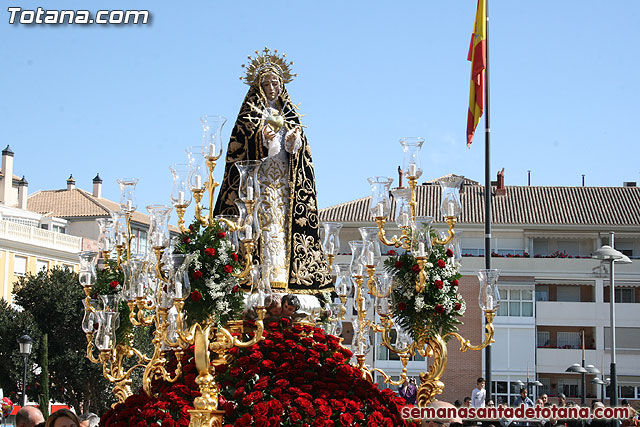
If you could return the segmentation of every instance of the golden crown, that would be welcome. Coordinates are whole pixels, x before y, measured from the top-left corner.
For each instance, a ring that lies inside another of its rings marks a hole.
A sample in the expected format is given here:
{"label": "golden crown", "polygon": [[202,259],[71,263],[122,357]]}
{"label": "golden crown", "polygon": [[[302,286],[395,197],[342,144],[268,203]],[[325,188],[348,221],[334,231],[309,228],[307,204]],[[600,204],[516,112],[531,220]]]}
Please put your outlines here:
{"label": "golden crown", "polygon": [[248,56],[249,61],[248,65],[242,64],[242,68],[246,68],[245,76],[239,78],[247,84],[252,85],[264,69],[275,69],[283,83],[288,83],[292,81],[294,77],[297,77],[297,74],[292,74],[290,66],[294,65],[292,61],[286,62],[286,54],[279,55],[277,50],[271,52],[269,48],[265,47],[262,52],[262,55],[259,51],[255,51],[256,57],[254,58]]}

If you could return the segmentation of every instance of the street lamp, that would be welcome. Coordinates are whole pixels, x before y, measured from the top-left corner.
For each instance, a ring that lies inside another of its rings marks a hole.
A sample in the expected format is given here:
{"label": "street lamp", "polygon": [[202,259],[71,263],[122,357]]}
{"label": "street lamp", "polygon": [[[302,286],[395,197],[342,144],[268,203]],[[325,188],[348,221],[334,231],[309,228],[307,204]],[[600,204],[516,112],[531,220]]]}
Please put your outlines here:
{"label": "street lamp", "polygon": [[33,340],[30,336],[26,334],[18,338],[19,350],[20,354],[23,355],[24,361],[23,385],[22,396],[22,408],[26,405],[27,400],[26,393],[27,369],[27,364],[29,356],[31,352]]}
{"label": "street lamp", "polygon": [[605,380],[597,377],[591,380],[591,384],[596,384],[601,386],[601,398],[604,403],[604,398],[605,392],[604,390],[606,385],[607,387],[610,383],[611,382],[607,379]]}
{"label": "street lamp", "polygon": [[[615,297],[614,266],[614,262],[624,258],[623,254],[613,248],[614,244],[614,233],[611,231],[609,242],[612,246],[604,245],[593,254],[592,258],[611,263],[610,264],[610,318],[611,340],[611,361],[610,368],[611,386],[610,407],[617,407],[618,394],[617,387],[616,364],[615,324]],[[626,259],[622,262],[626,263]]]}

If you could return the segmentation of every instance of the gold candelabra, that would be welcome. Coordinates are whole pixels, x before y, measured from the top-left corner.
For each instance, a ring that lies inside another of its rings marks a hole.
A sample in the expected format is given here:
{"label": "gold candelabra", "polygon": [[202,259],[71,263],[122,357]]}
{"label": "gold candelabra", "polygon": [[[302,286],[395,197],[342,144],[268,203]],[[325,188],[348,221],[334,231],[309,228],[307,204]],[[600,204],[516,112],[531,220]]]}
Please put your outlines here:
{"label": "gold candelabra", "polygon": [[[455,331],[442,335],[437,331],[430,330],[428,325],[413,324],[411,337],[406,331],[396,330],[396,345],[392,342],[391,331],[397,328],[391,316],[389,297],[394,286],[388,278],[376,285],[376,267],[381,259],[380,244],[410,251],[414,257],[418,269],[415,281],[415,292],[422,295],[429,279],[429,256],[434,245],[449,245],[454,243],[457,218],[461,212],[459,189],[463,178],[452,174],[439,180],[442,191],[441,211],[448,228],[444,237],[440,238],[431,232],[432,217],[418,217],[417,182],[422,173],[418,155],[423,142],[423,138],[406,138],[401,141],[405,155],[402,173],[408,177],[409,189],[397,188],[394,193],[396,206],[396,222],[402,234],[388,239],[385,231],[386,217],[391,213],[390,186],[392,179],[384,177],[369,177],[372,193],[370,211],[377,227],[361,227],[362,241],[351,241],[352,249],[351,273],[356,284],[355,303],[358,314],[358,332],[355,336],[357,365],[363,373],[363,377],[371,377],[371,372],[364,363],[366,354],[366,334],[368,330],[381,334],[382,345],[400,357],[403,367],[399,381],[394,381],[380,369],[373,369],[383,376],[385,382],[398,385],[407,381],[407,361],[416,354],[432,359],[427,372],[421,372],[417,396],[418,406],[426,406],[445,388],[441,378],[447,368],[448,358],[446,339],[453,336],[461,343],[460,351],[484,349],[493,342],[494,329],[492,324],[499,302],[499,294],[497,290],[498,270],[482,270],[478,275],[482,285],[479,300],[481,308],[485,313],[485,336],[482,344],[474,345]],[[368,319],[362,296],[366,271],[367,292],[376,299],[376,310],[380,318],[380,324]]]}
{"label": "gold candelabra", "polygon": [[[133,190],[137,180],[120,180],[122,213],[114,214],[113,231],[105,222],[101,222],[100,251],[106,263],[105,268],[112,273],[126,272],[122,290],[111,295],[102,295],[104,309],[96,308],[91,298],[96,282],[97,252],[80,252],[80,281],[85,293],[85,317],[82,325],[87,341],[86,356],[90,361],[102,365],[104,377],[114,384],[113,392],[121,403],[131,394],[131,374],[138,369],[143,369],[142,384],[144,392],[153,396],[155,381],[175,382],[182,374],[182,356],[191,345],[194,349],[194,359],[198,374],[196,379],[201,395],[194,400],[194,409],[190,410],[192,427],[222,426],[223,411],[218,410],[219,385],[216,381],[215,366],[231,362],[229,350],[235,347],[245,348],[261,341],[264,329],[263,320],[266,314],[266,289],[259,288],[258,299],[254,302],[257,319],[250,338],[242,339],[243,321],[238,319],[220,325],[211,314],[205,319],[197,322],[189,319],[184,309],[190,290],[185,284],[184,273],[193,259],[191,255],[166,253],[170,243],[168,219],[171,208],[164,206],[148,206],[151,222],[148,234],[152,255],[146,259],[140,259],[132,254],[131,218],[136,206]],[[253,281],[254,255],[259,230],[256,209],[260,188],[256,178],[260,161],[237,162],[241,177],[239,193],[241,216],[235,221],[225,218],[216,219],[212,213],[215,190],[218,185],[214,178],[214,170],[221,151],[220,131],[225,119],[218,117],[208,116],[202,119],[205,130],[205,140],[201,149],[206,168],[198,168],[196,159],[191,155],[189,167],[185,165],[172,165],[171,170],[174,180],[171,199],[178,215],[179,229],[184,232],[184,214],[192,199],[196,200],[195,219],[204,227],[214,226],[219,222],[230,233],[238,233],[241,243],[242,271],[231,273],[234,277]],[[135,347],[133,333],[127,333],[122,337],[117,337],[120,320],[128,321],[132,328],[153,327],[152,353],[148,355]],[[208,215],[203,214],[202,200],[206,190],[208,194]],[[116,253],[115,263],[107,263],[113,249]],[[176,359],[175,369],[170,367],[171,351]],[[121,304],[121,297],[126,300],[126,311]],[[124,320],[119,317],[121,311],[128,314]]]}

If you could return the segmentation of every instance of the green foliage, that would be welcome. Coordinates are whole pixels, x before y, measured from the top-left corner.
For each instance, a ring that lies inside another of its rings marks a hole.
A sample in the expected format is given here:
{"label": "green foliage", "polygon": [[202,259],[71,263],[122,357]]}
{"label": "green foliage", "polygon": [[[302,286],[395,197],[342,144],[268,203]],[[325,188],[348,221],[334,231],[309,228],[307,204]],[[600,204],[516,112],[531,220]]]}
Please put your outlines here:
{"label": "green foliage", "polygon": [[42,350],[40,345],[42,333],[48,334],[48,346],[50,399],[69,403],[79,411],[81,403],[83,411],[103,412],[113,401],[110,384],[102,375],[101,366],[93,364],[86,358],[86,338],[80,326],[84,312],[81,301],[85,295],[78,282],[77,274],[63,269],[56,268],[49,271],[20,278],[14,289],[14,302],[22,307],[36,326],[37,334],[34,340],[34,353],[31,360],[40,360]]}
{"label": "green foliage", "polygon": [[395,275],[392,287],[392,312],[399,326],[410,333],[414,340],[418,340],[423,336],[432,337],[438,334],[442,336],[450,332],[457,331],[457,325],[462,323],[459,317],[463,315],[466,308],[465,303],[457,288],[460,277],[459,269],[452,257],[453,253],[440,245],[435,245],[426,264],[427,280],[423,292],[416,291],[416,283],[418,278],[419,270],[415,257],[410,253],[389,257],[385,262],[385,269]]}
{"label": "green foliage", "polygon": [[[24,364],[24,359],[19,353],[18,338],[27,333],[33,340],[32,355],[29,360],[33,362],[33,356],[39,351],[42,334],[32,315],[28,312],[16,310],[3,299],[0,299],[0,361],[0,387],[4,390],[4,395],[8,397],[14,402],[20,402]],[[28,366],[27,384],[35,384],[33,372],[34,364],[30,362]],[[27,393],[29,397],[34,398],[32,386]]]}
{"label": "green foliage", "polygon": [[214,323],[224,324],[241,316],[244,304],[243,294],[239,285],[239,280],[230,273],[239,273],[242,268],[238,261],[238,255],[234,251],[226,236],[226,233],[220,224],[216,222],[210,226],[204,227],[196,220],[187,230],[176,238],[174,253],[181,254],[193,254],[194,258],[189,267],[189,276],[191,287],[191,293],[185,301],[184,309],[187,323],[201,322],[211,317]]}

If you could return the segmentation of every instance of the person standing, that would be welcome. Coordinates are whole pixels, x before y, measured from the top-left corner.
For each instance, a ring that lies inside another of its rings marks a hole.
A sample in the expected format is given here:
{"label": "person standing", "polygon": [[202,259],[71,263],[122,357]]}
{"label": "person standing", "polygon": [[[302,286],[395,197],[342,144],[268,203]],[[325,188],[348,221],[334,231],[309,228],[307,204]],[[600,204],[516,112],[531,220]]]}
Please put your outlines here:
{"label": "person standing", "polygon": [[17,412],[15,422],[16,427],[32,427],[45,421],[42,413],[37,407],[33,406],[24,406]]}
{"label": "person standing", "polygon": [[473,389],[472,394],[472,407],[477,408],[485,407],[486,392],[485,387],[485,379],[480,376],[477,380],[477,387]]}
{"label": "person standing", "polygon": [[528,397],[528,390],[524,387],[520,389],[520,396],[517,397],[514,402],[514,407],[518,407],[523,404],[527,407],[532,407],[534,406],[534,402]]}

